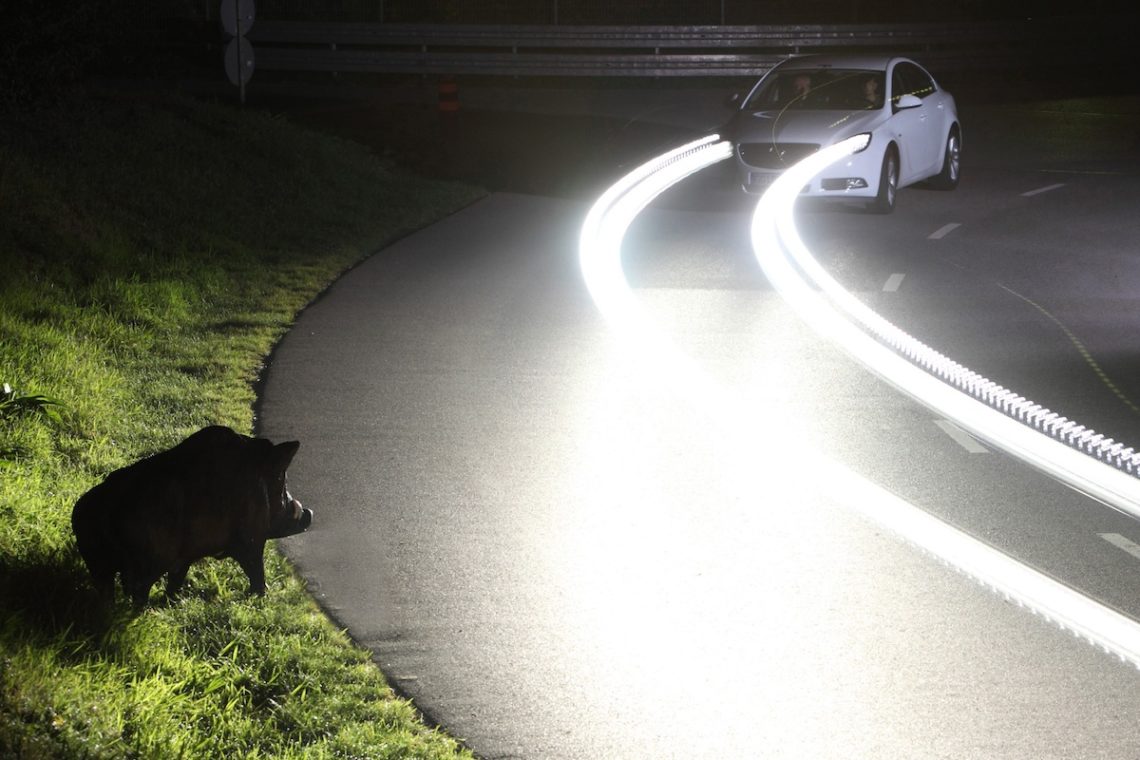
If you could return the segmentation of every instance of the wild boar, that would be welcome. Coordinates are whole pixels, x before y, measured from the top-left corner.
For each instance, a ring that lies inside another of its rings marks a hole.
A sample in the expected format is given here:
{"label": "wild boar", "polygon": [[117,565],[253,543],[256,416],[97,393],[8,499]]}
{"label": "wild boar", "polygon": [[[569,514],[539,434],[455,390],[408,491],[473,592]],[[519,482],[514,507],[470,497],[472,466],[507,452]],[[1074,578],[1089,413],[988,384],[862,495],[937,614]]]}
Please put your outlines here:
{"label": "wild boar", "polygon": [[295,441],[274,445],[267,439],[245,437],[226,427],[212,426],[198,431],[174,447],[111,473],[105,480],[82,495],[73,508],[72,525],[80,553],[102,597],[114,598],[114,578],[118,573],[123,590],[140,607],[147,602],[152,585],[167,573],[166,595],[171,596],[180,591],[191,563],[208,556],[235,558],[249,579],[251,594],[265,594],[263,553],[266,540],[301,533],[311,525],[313,513],[290,495],[286,482],[286,470],[301,445]]}

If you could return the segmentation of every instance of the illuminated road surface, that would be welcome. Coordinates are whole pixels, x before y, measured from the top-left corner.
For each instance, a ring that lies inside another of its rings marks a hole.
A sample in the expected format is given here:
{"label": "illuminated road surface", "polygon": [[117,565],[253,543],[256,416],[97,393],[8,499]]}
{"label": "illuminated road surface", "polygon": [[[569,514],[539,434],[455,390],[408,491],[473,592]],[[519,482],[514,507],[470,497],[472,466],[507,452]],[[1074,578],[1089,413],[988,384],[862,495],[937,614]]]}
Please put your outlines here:
{"label": "illuminated road surface", "polygon": [[[814,450],[804,448],[796,471],[767,469],[688,400],[651,382],[598,316],[576,272],[576,236],[585,205],[501,194],[406,240],[354,271],[304,315],[275,357],[262,408],[262,432],[304,441],[293,473],[297,491],[320,509],[318,527],[288,546],[320,597],[419,706],[487,757],[1119,757],[1140,754],[1135,715],[1140,674],[1019,609],[826,500],[812,486]],[[892,491],[1135,617],[1140,611],[1140,561],[1101,534],[1140,541],[1136,524],[997,454],[972,453],[929,417],[803,328],[755,271],[741,214],[678,210],[652,209],[635,223],[625,251],[636,293],[655,320],[725,388],[762,397],[771,414],[756,434],[772,442],[791,429]],[[1080,328],[1108,375],[1124,354],[1122,317],[1104,318],[1103,293],[1135,287],[1137,272],[1119,257],[1109,285],[1088,279],[1061,297],[1048,269],[1064,264],[1043,224],[1063,197],[1013,195],[1002,217],[1037,221],[1019,240],[1032,242],[1035,267],[1025,267],[1024,249],[988,245],[1006,189],[1045,187],[1039,177],[1000,171],[950,196],[905,190],[887,232],[879,219],[833,212],[807,212],[805,234],[831,268],[900,323],[943,339],[934,342],[966,363],[1055,407],[1053,393],[1128,431],[1137,429],[1069,341],[1030,307],[990,284],[997,279]],[[963,225],[934,240],[928,236],[952,221]],[[1098,179],[1078,177],[1086,195]]]}

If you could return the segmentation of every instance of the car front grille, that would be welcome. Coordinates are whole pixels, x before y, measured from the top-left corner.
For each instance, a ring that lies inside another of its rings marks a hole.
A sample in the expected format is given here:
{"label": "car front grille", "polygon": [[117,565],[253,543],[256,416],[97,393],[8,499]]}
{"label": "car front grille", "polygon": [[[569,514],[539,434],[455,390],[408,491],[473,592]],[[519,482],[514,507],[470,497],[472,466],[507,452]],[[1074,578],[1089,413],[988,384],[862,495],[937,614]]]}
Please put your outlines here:
{"label": "car front grille", "polygon": [[773,170],[783,170],[812,154],[818,151],[820,146],[816,144],[800,143],[741,143],[738,147],[739,156],[744,163],[755,168]]}

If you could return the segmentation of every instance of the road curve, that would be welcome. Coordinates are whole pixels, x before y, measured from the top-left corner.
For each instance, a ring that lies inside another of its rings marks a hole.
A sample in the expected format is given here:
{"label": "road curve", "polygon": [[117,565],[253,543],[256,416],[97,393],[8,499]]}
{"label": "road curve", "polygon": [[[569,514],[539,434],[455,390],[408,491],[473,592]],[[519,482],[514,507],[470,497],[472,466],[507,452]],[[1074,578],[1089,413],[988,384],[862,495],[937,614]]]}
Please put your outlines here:
{"label": "road curve", "polygon": [[[595,311],[578,274],[575,245],[585,203],[499,193],[381,252],[344,277],[302,315],[273,356],[259,407],[260,433],[304,444],[292,471],[297,496],[319,509],[310,534],[282,542],[319,599],[419,706],[484,757],[1121,757],[1140,753],[1140,732],[1128,717],[1140,693],[1140,675],[975,585],[814,493],[808,450],[803,473],[772,472],[710,427],[700,407],[649,383]],[[969,452],[925,415],[802,328],[754,270],[741,211],[707,202],[714,179],[698,177],[637,220],[626,244],[630,276],[647,309],[726,386],[755,394],[769,405],[768,436],[794,424],[835,455],[922,507],[1136,617],[1140,563],[1105,535],[1140,541],[1134,523],[998,456]],[[1062,298],[1046,277],[1024,276],[992,216],[1001,198],[1012,197],[1004,218],[1048,220],[1054,195],[1020,196],[1053,183],[997,150],[954,195],[905,190],[889,226],[860,214],[807,210],[804,236],[837,275],[917,332],[990,376],[1025,375],[1045,392],[1071,399],[1130,434],[1114,395],[1042,309],[1081,331],[1102,359],[1122,328],[1095,319],[1105,290],[1093,282]],[[1112,251],[1119,300],[1138,279],[1134,266]],[[1018,371],[1026,355],[1052,373]],[[1098,174],[1070,179],[1094,193]],[[1103,179],[1136,191],[1135,176]],[[991,285],[999,280],[1041,309]],[[978,323],[1008,326],[979,335]],[[1102,197],[1100,214],[1121,213]]]}

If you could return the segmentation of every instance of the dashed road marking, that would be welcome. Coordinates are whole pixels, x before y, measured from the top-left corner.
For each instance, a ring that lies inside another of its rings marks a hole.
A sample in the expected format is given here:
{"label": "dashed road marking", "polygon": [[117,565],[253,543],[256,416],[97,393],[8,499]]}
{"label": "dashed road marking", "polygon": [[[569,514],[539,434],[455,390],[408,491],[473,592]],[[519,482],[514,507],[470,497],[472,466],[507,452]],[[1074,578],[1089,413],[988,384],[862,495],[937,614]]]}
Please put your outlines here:
{"label": "dashed road marking", "polygon": [[895,273],[890,275],[883,287],[883,292],[894,292],[898,290],[905,276],[903,273]]}
{"label": "dashed road marking", "polygon": [[959,223],[950,223],[945,225],[929,235],[928,239],[935,240],[940,239],[962,225]]}
{"label": "dashed road marking", "polygon": [[1127,538],[1121,535],[1113,533],[1099,533],[1098,535],[1107,542],[1140,559],[1140,546]]}
{"label": "dashed road marking", "polygon": [[937,426],[957,443],[970,453],[989,453],[989,450],[968,433],[949,420],[939,419],[934,421]]}
{"label": "dashed road marking", "polygon": [[1120,171],[1104,171],[1060,169],[1042,169],[1040,173],[1049,174],[1082,175],[1083,176],[1124,176],[1128,172]]}
{"label": "dashed road marking", "polygon": [[1055,190],[1064,187],[1066,183],[1056,183],[1026,192],[1022,193],[1022,197],[1030,197]]}

